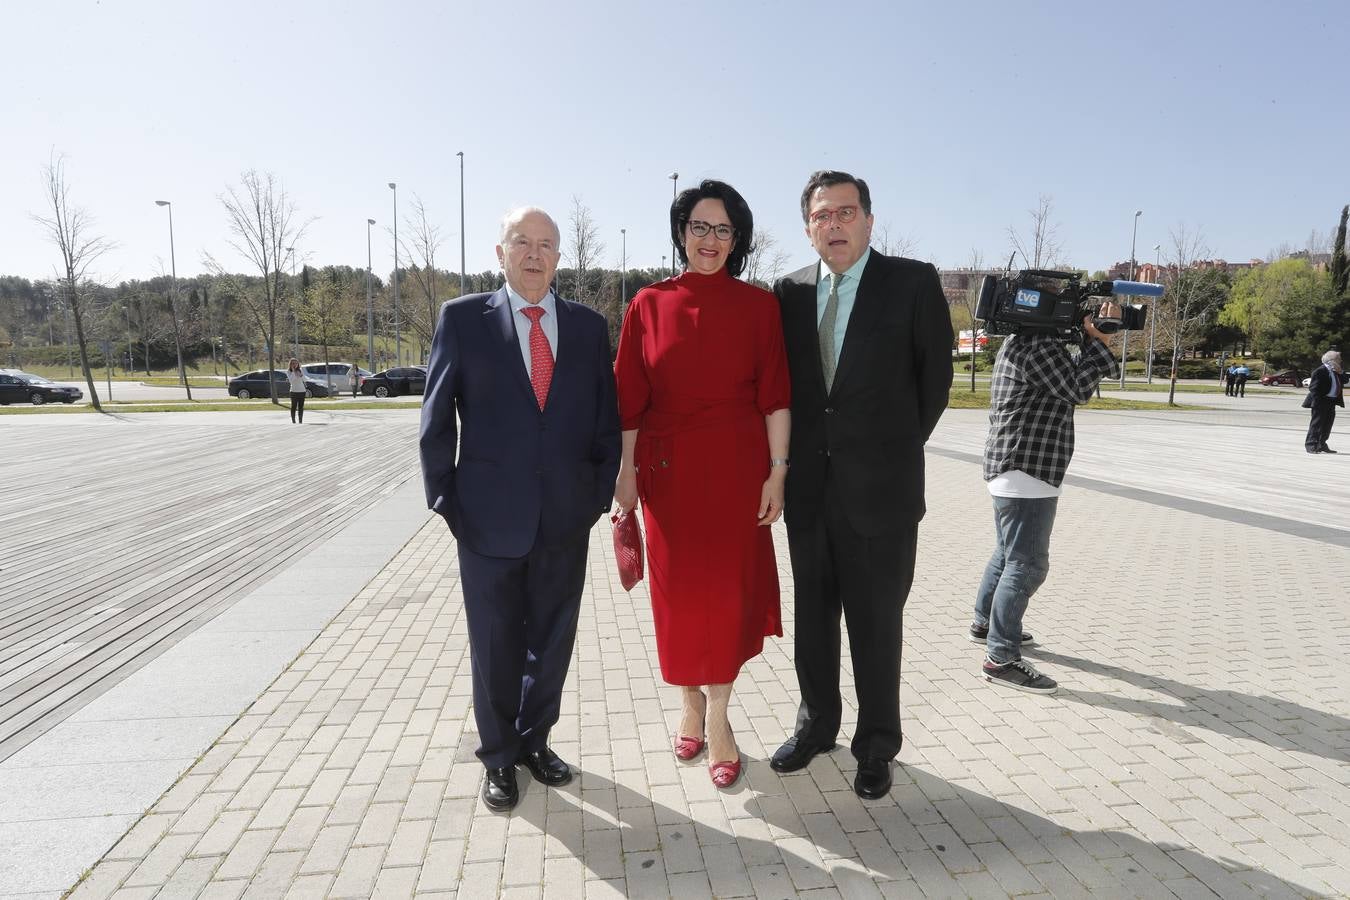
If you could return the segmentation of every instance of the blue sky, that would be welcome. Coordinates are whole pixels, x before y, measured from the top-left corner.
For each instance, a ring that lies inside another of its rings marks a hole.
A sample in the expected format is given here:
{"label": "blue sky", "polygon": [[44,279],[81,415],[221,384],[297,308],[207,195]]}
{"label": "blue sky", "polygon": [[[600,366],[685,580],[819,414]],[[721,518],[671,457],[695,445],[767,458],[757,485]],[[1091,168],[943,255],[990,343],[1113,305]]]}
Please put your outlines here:
{"label": "blue sky", "polygon": [[53,151],[64,153],[73,196],[117,246],[97,268],[107,281],[150,276],[167,267],[167,224],[154,199],[173,200],[179,275],[201,272],[204,251],[240,272],[247,264],[229,249],[220,195],[247,168],[276,173],[309,226],[300,246],[307,262],[365,265],[365,218],[376,218],[375,269],[392,267],[390,180],[398,182],[401,220],[418,194],[445,238],[438,264],[459,269],[458,150],[466,153],[466,261],[471,272],[495,268],[496,223],[507,207],[539,204],[564,221],[573,196],[582,198],[602,230],[606,264],[618,266],[621,228],[627,228],[629,266],[656,266],[668,248],[669,175],[724,178],[738,188],[796,266],[812,260],[796,204],[807,173],[822,167],[849,169],[872,184],[876,222],[915,242],[910,255],[957,267],[978,249],[988,261],[1007,260],[1009,224],[1022,228],[1041,194],[1052,196],[1059,237],[1074,264],[1095,269],[1129,257],[1133,212],[1140,208],[1138,258],[1147,260],[1180,222],[1202,230],[1212,255],[1240,261],[1330,230],[1350,193],[1350,119],[1345,114],[1350,3],[1024,3],[614,2],[238,2],[54,1],[7,5],[0,88],[0,274],[47,277],[58,257],[29,214],[42,211],[41,170]]}

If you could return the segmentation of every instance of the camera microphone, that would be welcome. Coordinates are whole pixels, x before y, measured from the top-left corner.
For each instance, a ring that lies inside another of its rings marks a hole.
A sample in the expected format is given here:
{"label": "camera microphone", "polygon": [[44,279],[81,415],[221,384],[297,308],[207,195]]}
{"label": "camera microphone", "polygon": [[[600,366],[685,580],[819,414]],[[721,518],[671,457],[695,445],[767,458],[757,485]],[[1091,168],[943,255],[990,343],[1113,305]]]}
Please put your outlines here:
{"label": "camera microphone", "polygon": [[1162,284],[1156,284],[1124,280],[1116,280],[1111,282],[1111,295],[1116,296],[1130,296],[1163,297],[1164,291]]}

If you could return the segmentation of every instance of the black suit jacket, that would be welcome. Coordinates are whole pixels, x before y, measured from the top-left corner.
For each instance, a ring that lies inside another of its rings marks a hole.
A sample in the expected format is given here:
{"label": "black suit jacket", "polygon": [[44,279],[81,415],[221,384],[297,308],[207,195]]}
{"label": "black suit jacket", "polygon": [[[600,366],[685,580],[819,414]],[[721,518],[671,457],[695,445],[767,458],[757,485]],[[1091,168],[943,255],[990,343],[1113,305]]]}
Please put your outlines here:
{"label": "black suit jacket", "polygon": [[582,537],[610,505],[621,454],[620,430],[607,324],[602,315],[583,305],[558,298],[556,363],[545,408],[539,410],[514,329],[508,292],[503,288],[493,293],[468,295],[442,304],[432,345],[421,421],[420,453],[428,507],[445,517],[456,538],[481,555],[513,558],[527,555],[538,538],[550,545]]}
{"label": "black suit jacket", "polygon": [[1315,403],[1333,404],[1343,408],[1345,404],[1344,397],[1346,381],[1344,374],[1340,377],[1342,384],[1342,389],[1334,401],[1327,396],[1331,388],[1331,382],[1332,372],[1323,364],[1313,371],[1310,380],[1309,391]]}
{"label": "black suit jacket", "polygon": [[789,527],[818,518],[823,508],[827,464],[851,525],[863,536],[879,535],[900,525],[917,523],[925,514],[923,446],[947,405],[953,375],[951,352],[953,336],[949,311],[934,266],[919,261],[886,256],[873,250],[859,281],[831,391],[827,395],[818,350],[816,303],[819,262],[780,279],[773,288],[779,299],[792,386],[791,464],[787,480],[785,517]]}

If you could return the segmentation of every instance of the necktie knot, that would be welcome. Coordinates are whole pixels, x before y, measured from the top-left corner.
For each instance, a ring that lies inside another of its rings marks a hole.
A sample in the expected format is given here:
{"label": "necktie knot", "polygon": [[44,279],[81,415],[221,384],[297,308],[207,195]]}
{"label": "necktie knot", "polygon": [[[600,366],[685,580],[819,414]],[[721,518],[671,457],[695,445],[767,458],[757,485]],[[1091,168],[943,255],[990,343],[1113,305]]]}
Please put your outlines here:
{"label": "necktie knot", "polygon": [[537,323],[546,312],[542,306],[536,305],[529,305],[521,309],[522,313],[533,322]]}

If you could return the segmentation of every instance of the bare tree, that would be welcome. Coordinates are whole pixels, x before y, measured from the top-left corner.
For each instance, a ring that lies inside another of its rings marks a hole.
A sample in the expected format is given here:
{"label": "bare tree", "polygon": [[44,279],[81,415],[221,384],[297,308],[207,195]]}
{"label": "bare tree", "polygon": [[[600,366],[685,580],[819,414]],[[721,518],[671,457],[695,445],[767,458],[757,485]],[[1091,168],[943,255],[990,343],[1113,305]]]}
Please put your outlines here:
{"label": "bare tree", "polygon": [[1165,341],[1170,339],[1172,350],[1169,394],[1168,403],[1173,406],[1178,373],[1178,365],[1184,344],[1221,301],[1223,293],[1215,289],[1217,268],[1197,269],[1194,263],[1209,256],[1210,252],[1199,229],[1192,231],[1183,223],[1171,232],[1171,252],[1165,257],[1170,281],[1166,287],[1166,304],[1155,304],[1159,317],[1156,324]]}
{"label": "bare tree", "polygon": [[[240,282],[208,253],[203,260],[211,271],[229,281],[235,281],[233,293],[245,304],[263,335],[266,345],[269,372],[276,369],[275,344],[277,315],[283,279],[281,265],[288,251],[303,235],[306,225],[294,223],[295,207],[272,173],[260,175],[253,169],[241,175],[242,191],[230,186],[219,198],[225,208],[231,238],[228,244],[255,266],[261,275],[261,286],[256,292]],[[278,403],[275,379],[269,379],[272,402]]]}
{"label": "bare tree", "polygon": [[1036,210],[1028,210],[1031,220],[1031,230],[1029,234],[1020,234],[1014,226],[1010,225],[1007,230],[1012,248],[1023,257],[1023,267],[1034,269],[1051,268],[1059,264],[1064,249],[1057,238],[1058,224],[1052,222],[1053,202],[1049,195],[1040,195]]}
{"label": "bare tree", "polygon": [[427,303],[425,320],[419,313],[408,310],[407,315],[409,323],[423,345],[424,354],[430,346],[437,316],[436,271],[435,256],[443,240],[439,226],[433,225],[428,217],[423,203],[418,196],[414,195],[411,214],[405,217],[405,232],[409,233],[410,244],[400,240],[404,255],[412,262],[404,273],[411,276],[415,286]]}
{"label": "bare tree", "polygon": [[88,294],[91,281],[91,265],[114,245],[106,238],[88,233],[93,221],[83,209],[72,204],[64,167],[64,156],[55,156],[44,169],[44,186],[51,213],[49,217],[33,215],[34,219],[44,227],[62,256],[55,281],[73,314],[81,364],[93,407],[98,411],[102,410],[89,363],[83,319],[82,301]]}
{"label": "bare tree", "polygon": [[585,274],[598,263],[604,250],[604,245],[598,238],[599,229],[592,217],[591,211],[581,200],[579,196],[573,195],[567,239],[566,258],[575,271],[575,301],[584,302]]}
{"label": "bare tree", "polygon": [[748,282],[767,287],[773,284],[789,261],[789,255],[778,243],[772,232],[756,229],[753,235],[751,245],[741,277]]}
{"label": "bare tree", "polygon": [[970,281],[962,295],[962,304],[969,314],[971,335],[970,372],[971,372],[970,389],[973,393],[976,389],[976,361],[978,350],[976,310],[983,278],[978,275],[985,268],[982,252],[971,248],[969,267],[971,271]]}
{"label": "bare tree", "polygon": [[917,246],[919,242],[917,238],[911,234],[905,234],[893,236],[890,223],[886,222],[874,227],[871,238],[870,245],[882,254],[893,256],[908,256]]}
{"label": "bare tree", "polygon": [[[346,269],[330,265],[320,272],[317,283],[311,283],[305,290],[301,305],[301,319],[310,335],[317,333],[320,340],[323,361],[326,369],[330,359],[330,347],[334,342],[349,343],[351,339],[351,325],[355,303],[354,283],[346,276]],[[330,372],[325,379],[331,394],[334,389]]]}

